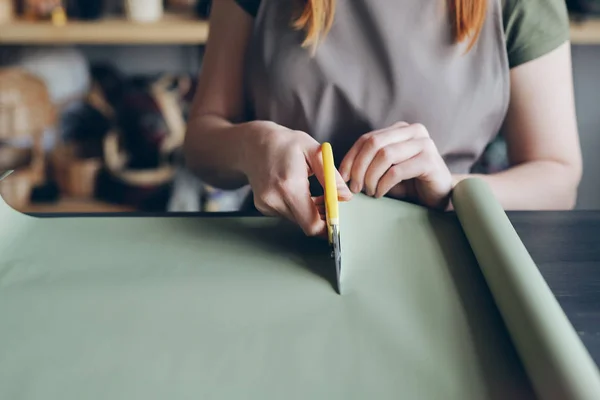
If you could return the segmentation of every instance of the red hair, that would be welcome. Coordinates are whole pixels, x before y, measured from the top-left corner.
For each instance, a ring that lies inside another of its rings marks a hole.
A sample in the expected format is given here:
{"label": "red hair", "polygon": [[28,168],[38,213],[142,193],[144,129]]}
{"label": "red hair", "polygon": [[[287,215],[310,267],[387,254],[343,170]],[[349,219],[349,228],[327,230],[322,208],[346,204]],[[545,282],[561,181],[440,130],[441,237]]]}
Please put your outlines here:
{"label": "red hair", "polygon": [[[447,0],[449,4],[450,16],[454,32],[455,42],[462,42],[470,38],[469,49],[474,45],[479,35],[484,23],[487,9],[487,0]],[[325,36],[330,29],[333,23],[335,11],[336,0],[302,0],[305,4],[301,15],[295,20],[293,26],[297,29],[306,31],[305,41],[302,46],[315,48],[323,36]]]}

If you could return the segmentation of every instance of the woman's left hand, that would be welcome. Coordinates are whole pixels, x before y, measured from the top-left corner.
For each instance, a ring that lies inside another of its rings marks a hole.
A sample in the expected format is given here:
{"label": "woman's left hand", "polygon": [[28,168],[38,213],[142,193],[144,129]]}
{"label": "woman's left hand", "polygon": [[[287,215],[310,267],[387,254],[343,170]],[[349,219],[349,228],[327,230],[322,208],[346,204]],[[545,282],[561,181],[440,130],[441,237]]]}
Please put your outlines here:
{"label": "woman's left hand", "polygon": [[424,126],[420,124],[411,124],[400,122],[388,128],[363,135],[353,146],[341,163],[340,172],[344,180],[350,183],[350,189],[355,193],[363,191],[368,195],[378,198],[387,195],[401,199],[409,199],[432,208],[445,209],[448,205],[453,184],[451,174]]}

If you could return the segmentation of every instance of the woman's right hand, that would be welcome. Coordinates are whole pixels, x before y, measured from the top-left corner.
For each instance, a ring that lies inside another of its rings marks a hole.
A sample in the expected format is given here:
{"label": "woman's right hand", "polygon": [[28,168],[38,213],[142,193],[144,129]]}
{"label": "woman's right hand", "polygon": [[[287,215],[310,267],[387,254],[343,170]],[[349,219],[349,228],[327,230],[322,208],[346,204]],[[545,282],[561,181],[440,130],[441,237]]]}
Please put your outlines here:
{"label": "woman's right hand", "polygon": [[[321,146],[316,140],[304,132],[291,130],[274,123],[261,121],[253,123],[251,137],[243,165],[243,169],[253,192],[255,206],[261,213],[271,216],[280,216],[297,223],[308,236],[318,236],[326,233],[326,224],[321,214],[323,206],[322,200],[311,197],[308,178],[314,174],[324,188],[324,177]],[[337,172],[338,196],[341,201],[351,200],[352,192]]]}

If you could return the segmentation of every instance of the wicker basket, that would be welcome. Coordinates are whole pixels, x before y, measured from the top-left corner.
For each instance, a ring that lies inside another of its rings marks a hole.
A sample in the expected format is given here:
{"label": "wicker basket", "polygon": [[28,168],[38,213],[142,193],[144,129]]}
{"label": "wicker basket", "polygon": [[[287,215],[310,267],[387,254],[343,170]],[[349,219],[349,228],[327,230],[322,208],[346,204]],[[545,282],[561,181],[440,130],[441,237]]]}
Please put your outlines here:
{"label": "wicker basket", "polygon": [[0,194],[7,204],[16,209],[22,209],[28,204],[30,199],[33,185],[33,171],[31,167],[31,152],[26,149],[21,149],[2,145],[0,148],[0,171],[15,170],[11,175],[0,181]]}
{"label": "wicker basket", "polygon": [[173,179],[176,171],[175,167],[167,164],[154,169],[140,170],[132,170],[125,167],[127,163],[127,156],[119,149],[119,136],[116,132],[111,132],[106,135],[104,142],[104,160],[108,171],[116,178],[126,184],[133,186],[138,186],[142,187],[163,185]]}
{"label": "wicker basket", "polygon": [[7,140],[24,136],[41,136],[47,128],[53,126],[56,120],[56,111],[44,81],[32,74],[18,68],[0,68],[0,140]]}
{"label": "wicker basket", "polygon": [[18,68],[0,68],[0,141],[7,142],[17,138],[26,137],[33,141],[32,147],[28,149],[18,149],[5,144],[0,144],[0,171],[11,169],[16,170],[13,174],[2,181],[0,189],[3,196],[10,205],[16,208],[22,208],[28,204],[31,194],[32,188],[44,182],[45,178],[45,154],[43,146],[43,133],[56,122],[56,112],[44,81],[32,74]]}
{"label": "wicker basket", "polygon": [[21,170],[14,173],[0,181],[0,194],[6,203],[17,210],[23,210],[30,202],[32,190],[31,180],[26,170]]}
{"label": "wicker basket", "polygon": [[71,197],[78,198],[92,198],[94,195],[97,174],[102,166],[102,160],[99,158],[81,158],[77,156],[77,151],[73,145],[65,144],[56,147],[51,156],[51,163],[55,181],[57,182],[61,192]]}
{"label": "wicker basket", "polygon": [[158,168],[145,170],[126,170],[127,157],[119,147],[119,135],[115,132],[108,133],[104,140],[104,160],[107,168],[114,177],[132,186],[159,186],[173,180],[177,169],[171,162],[167,161],[172,153],[183,145],[186,127],[182,111],[174,94],[167,89],[173,77],[167,75],[153,84],[151,91],[153,97],[158,104],[169,130],[169,136],[162,144],[160,149],[164,162]]}

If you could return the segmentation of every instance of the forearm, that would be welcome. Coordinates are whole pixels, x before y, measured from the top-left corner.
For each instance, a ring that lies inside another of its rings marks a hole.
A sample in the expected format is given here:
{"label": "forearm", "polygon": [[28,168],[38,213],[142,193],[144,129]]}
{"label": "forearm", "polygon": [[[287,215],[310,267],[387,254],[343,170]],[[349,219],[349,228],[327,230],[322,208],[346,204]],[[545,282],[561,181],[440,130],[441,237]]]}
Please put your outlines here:
{"label": "forearm", "polygon": [[476,176],[487,182],[504,209],[509,210],[559,210],[572,209],[575,205],[580,175],[578,168],[552,161],[533,161],[518,165],[499,173],[487,175],[454,175],[455,184],[463,179]]}
{"label": "forearm", "polygon": [[190,120],[184,146],[184,154],[187,167],[204,182],[216,187],[227,190],[232,190],[244,186],[247,182],[243,169],[244,160],[247,158],[248,144],[252,134],[252,123],[234,124],[220,117],[211,115],[204,115]]}

